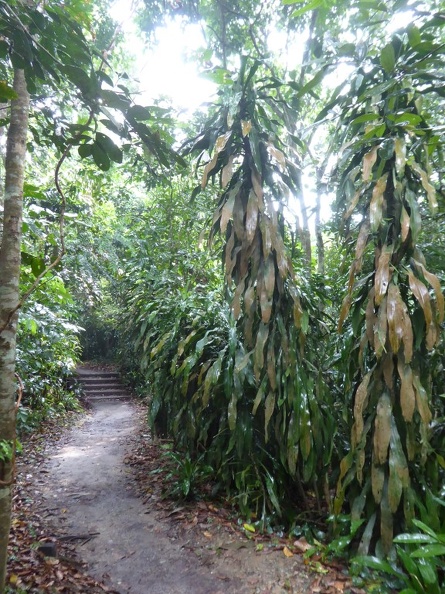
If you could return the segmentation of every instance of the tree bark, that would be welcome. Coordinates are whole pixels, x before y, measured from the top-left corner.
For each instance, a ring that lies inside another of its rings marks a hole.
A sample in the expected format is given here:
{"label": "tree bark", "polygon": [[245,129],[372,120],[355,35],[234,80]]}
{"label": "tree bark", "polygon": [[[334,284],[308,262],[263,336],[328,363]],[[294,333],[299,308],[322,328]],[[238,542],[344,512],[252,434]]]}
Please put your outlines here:
{"label": "tree bark", "polygon": [[[28,123],[29,99],[23,70],[15,70],[13,87],[18,97],[11,102],[11,117],[8,131],[5,164],[4,221],[0,252],[0,441],[7,441],[13,448],[15,444],[15,405],[16,383],[15,378],[16,338],[18,314],[15,310],[19,302],[19,286],[22,226],[23,191]],[[0,593],[4,593],[6,572],[7,548],[11,519],[11,496],[13,477],[13,460],[0,460]]]}

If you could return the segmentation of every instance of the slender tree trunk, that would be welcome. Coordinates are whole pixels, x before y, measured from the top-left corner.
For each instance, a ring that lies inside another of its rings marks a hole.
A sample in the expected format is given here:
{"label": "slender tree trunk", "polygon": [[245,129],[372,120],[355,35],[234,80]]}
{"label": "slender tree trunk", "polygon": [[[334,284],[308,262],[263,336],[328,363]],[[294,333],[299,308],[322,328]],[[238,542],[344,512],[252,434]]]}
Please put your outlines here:
{"label": "slender tree trunk", "polygon": [[[11,102],[11,119],[8,131],[5,166],[4,221],[0,252],[0,441],[7,441],[13,448],[15,437],[15,400],[16,386],[15,377],[16,337],[18,312],[13,313],[19,302],[19,287],[24,176],[28,122],[29,99],[23,70],[16,70],[14,74],[14,89],[18,97]],[[4,593],[8,542],[11,518],[11,494],[13,478],[13,460],[0,460],[0,593]]]}
{"label": "slender tree trunk", "polygon": [[324,278],[325,270],[325,253],[323,237],[322,233],[321,216],[321,198],[323,185],[321,182],[321,173],[317,168],[317,181],[316,196],[315,219],[315,230],[317,249],[317,272],[320,276]]}

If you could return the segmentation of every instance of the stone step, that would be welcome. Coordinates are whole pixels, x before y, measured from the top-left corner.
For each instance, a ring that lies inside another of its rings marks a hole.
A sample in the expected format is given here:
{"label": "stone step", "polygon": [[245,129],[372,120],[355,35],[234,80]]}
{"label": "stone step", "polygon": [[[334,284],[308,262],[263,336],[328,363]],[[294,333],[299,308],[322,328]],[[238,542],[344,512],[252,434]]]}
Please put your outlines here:
{"label": "stone step", "polygon": [[85,390],[84,388],[84,392],[86,396],[105,395],[127,395],[130,393],[126,390],[121,388],[117,388],[115,389],[107,389]]}
{"label": "stone step", "polygon": [[102,385],[106,386],[111,385],[123,385],[119,382],[117,378],[114,379],[109,379],[111,380],[103,379],[97,379],[89,381],[85,381],[84,379],[80,379],[81,383],[85,386],[89,387],[93,387],[97,385]]}
{"label": "stone step", "polygon": [[87,399],[92,401],[101,400],[118,400],[127,399],[131,397],[129,390],[119,381],[120,377],[119,373],[115,372],[89,370],[80,368],[78,372],[78,379],[83,389],[84,394]]}
{"label": "stone step", "polygon": [[107,375],[101,374],[103,375],[80,375],[78,376],[81,381],[88,383],[98,381],[119,381],[119,374]]}

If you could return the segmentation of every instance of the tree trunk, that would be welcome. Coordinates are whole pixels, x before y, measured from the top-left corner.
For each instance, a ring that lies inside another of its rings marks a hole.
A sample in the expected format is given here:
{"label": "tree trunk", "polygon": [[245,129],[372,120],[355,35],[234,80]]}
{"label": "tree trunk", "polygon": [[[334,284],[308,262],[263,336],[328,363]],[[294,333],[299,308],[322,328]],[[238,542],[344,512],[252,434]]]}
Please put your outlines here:
{"label": "tree trunk", "polygon": [[[19,302],[19,287],[24,173],[28,124],[29,99],[23,70],[16,70],[14,74],[14,89],[18,97],[11,102],[11,118],[8,131],[5,165],[4,221],[0,252],[0,441],[6,441],[13,448],[15,437],[15,402],[16,384],[15,377],[16,337],[18,313],[14,311]],[[0,593],[4,593],[7,555],[7,548],[11,518],[11,494],[13,478],[13,460],[0,460]]]}

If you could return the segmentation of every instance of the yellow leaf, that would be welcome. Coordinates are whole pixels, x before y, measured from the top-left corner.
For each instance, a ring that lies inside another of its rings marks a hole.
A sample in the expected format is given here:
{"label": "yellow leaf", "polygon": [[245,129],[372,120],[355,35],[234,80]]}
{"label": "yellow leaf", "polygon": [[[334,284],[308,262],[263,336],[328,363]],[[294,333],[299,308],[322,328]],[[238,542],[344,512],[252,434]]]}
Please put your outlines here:
{"label": "yellow leaf", "polygon": [[387,459],[391,433],[391,425],[392,409],[390,397],[385,391],[380,397],[377,406],[376,416],[374,426],[374,434],[373,443],[375,460],[377,464],[384,464]]}
{"label": "yellow leaf", "polygon": [[242,135],[243,137],[247,136],[250,132],[252,128],[252,124],[251,121],[241,120]]}
{"label": "yellow leaf", "polygon": [[370,180],[372,176],[372,169],[377,159],[377,152],[379,147],[375,146],[369,152],[364,155],[363,162],[363,171],[362,178],[365,182]]}
{"label": "yellow leaf", "polygon": [[206,531],[204,531],[203,534],[205,537],[210,539],[211,537],[212,539],[212,534],[210,532]]}
{"label": "yellow leaf", "polygon": [[370,219],[371,229],[373,232],[377,231],[379,227],[383,217],[383,203],[384,193],[386,189],[388,174],[387,172],[378,180],[373,190],[370,205]]}
{"label": "yellow leaf", "polygon": [[283,549],[283,552],[285,556],[289,558],[294,556],[293,554],[287,546],[286,545]]}
{"label": "yellow leaf", "polygon": [[257,532],[256,531],[255,527],[251,524],[247,523],[244,523],[243,526],[246,531],[253,533]]}
{"label": "yellow leaf", "polygon": [[17,584],[19,578],[18,575],[14,574],[11,574],[9,578],[9,580],[10,584],[15,585]]}

